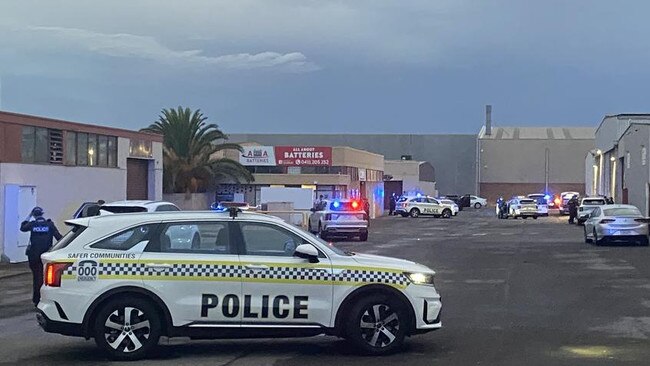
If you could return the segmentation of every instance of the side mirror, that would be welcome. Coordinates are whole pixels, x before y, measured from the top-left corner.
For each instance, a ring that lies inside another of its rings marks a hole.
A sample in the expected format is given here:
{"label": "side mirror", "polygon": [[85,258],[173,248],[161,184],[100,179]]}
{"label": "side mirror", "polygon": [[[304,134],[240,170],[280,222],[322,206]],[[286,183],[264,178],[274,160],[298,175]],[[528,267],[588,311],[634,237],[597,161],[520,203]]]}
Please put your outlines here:
{"label": "side mirror", "polygon": [[294,256],[299,258],[308,259],[310,263],[319,263],[318,256],[318,251],[313,245],[309,244],[301,244],[296,248],[294,252]]}

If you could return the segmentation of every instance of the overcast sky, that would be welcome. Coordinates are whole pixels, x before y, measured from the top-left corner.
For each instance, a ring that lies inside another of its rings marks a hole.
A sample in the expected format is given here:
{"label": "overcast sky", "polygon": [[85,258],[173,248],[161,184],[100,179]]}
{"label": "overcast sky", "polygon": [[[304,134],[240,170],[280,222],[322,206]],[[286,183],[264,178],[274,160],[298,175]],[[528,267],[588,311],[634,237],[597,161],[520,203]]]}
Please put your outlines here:
{"label": "overcast sky", "polygon": [[163,108],[181,105],[200,109],[226,132],[348,133],[477,133],[484,119],[484,104],[493,104],[495,123],[502,125],[554,125],[597,126],[605,113],[650,112],[650,48],[648,39],[650,3],[646,1],[572,0],[523,1],[519,0],[421,0],[381,1],[203,0],[54,1],[2,0],[0,7],[0,63],[1,109],[10,111],[136,129],[149,125]]}

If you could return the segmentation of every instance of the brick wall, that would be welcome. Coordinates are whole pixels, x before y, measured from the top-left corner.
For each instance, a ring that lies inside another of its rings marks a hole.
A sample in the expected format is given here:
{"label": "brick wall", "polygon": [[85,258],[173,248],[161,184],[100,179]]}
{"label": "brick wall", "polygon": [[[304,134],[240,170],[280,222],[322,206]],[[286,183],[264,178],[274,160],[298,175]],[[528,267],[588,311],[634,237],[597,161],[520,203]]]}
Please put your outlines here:
{"label": "brick wall", "polygon": [[[520,195],[525,195],[533,193],[543,193],[545,185],[544,183],[480,183],[480,196],[488,199],[488,203],[493,204],[500,196],[508,199],[513,196]],[[549,183],[549,193],[558,194],[565,191],[575,191],[583,195],[585,191],[585,185],[581,183]]]}

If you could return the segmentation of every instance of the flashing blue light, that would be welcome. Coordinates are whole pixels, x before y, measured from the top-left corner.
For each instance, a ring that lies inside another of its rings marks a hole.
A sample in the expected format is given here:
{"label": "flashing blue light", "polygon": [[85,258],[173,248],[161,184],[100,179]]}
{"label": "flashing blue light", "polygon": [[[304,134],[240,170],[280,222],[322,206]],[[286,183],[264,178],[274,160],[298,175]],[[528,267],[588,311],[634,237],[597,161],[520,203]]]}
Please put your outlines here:
{"label": "flashing blue light", "polygon": [[544,196],[545,201],[546,200],[548,200],[552,197],[551,196],[547,194],[547,195]]}
{"label": "flashing blue light", "polygon": [[339,208],[340,206],[340,202],[338,201],[334,201],[332,205],[333,205],[334,208]]}
{"label": "flashing blue light", "polygon": [[418,192],[416,195],[417,197],[421,197],[422,195],[422,194]]}

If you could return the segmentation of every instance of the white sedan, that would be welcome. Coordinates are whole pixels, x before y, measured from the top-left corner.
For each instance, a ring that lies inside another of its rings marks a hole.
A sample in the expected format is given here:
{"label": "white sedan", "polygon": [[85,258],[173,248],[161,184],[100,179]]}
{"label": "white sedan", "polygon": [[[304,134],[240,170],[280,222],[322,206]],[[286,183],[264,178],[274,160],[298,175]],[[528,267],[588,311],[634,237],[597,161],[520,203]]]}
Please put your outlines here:
{"label": "white sedan", "polygon": [[472,195],[470,197],[470,205],[476,209],[478,209],[487,205],[487,199]]}

